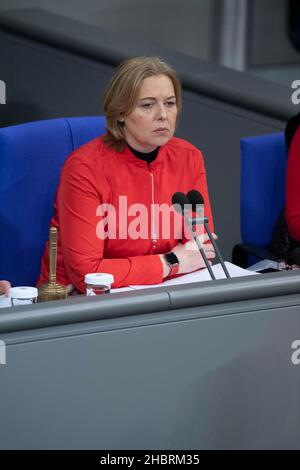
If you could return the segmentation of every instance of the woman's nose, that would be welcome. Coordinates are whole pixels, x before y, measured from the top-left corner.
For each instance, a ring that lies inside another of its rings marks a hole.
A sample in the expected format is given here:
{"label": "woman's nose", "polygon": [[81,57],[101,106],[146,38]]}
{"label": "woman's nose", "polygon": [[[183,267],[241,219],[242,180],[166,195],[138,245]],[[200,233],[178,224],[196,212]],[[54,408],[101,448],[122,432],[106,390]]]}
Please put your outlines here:
{"label": "woman's nose", "polygon": [[159,118],[162,119],[166,119],[167,117],[167,113],[164,105],[160,105],[159,108]]}

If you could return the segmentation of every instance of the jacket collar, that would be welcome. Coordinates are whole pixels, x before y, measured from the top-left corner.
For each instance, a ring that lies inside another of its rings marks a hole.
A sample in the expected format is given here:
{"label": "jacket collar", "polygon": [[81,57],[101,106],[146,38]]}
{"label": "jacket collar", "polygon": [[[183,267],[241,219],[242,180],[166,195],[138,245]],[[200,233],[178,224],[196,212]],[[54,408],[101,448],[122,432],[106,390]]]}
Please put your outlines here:
{"label": "jacket collar", "polygon": [[123,160],[129,164],[140,168],[144,168],[146,170],[153,170],[159,167],[163,162],[165,154],[165,149],[168,144],[167,144],[160,147],[156,158],[154,161],[148,164],[147,162],[140,159],[134,155],[127,145],[125,147],[123,151],[122,152],[118,152],[118,154]]}

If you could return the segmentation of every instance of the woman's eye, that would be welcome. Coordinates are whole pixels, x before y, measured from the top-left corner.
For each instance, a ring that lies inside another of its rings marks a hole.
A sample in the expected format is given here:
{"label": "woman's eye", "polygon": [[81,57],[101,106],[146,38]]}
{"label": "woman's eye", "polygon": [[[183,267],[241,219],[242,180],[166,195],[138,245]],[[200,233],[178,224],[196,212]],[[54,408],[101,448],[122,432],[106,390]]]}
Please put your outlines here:
{"label": "woman's eye", "polygon": [[152,105],[152,103],[144,103],[143,105],[142,103],[142,108],[147,109],[151,109]]}
{"label": "woman's eye", "polygon": [[175,104],[175,101],[169,101],[166,103],[167,107],[171,107],[175,106],[176,102]]}

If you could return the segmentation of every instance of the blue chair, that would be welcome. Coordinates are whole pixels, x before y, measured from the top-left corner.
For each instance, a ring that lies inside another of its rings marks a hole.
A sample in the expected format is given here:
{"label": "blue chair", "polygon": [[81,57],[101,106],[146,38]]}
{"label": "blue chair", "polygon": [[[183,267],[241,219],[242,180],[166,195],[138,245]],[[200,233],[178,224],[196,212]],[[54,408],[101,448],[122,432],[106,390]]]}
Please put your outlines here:
{"label": "blue chair", "polygon": [[48,235],[50,221],[53,211],[54,198],[62,166],[67,157],[73,150],[105,132],[105,122],[104,117],[79,117],[77,118],[65,118],[33,122],[0,129],[0,160],[1,164],[0,179],[0,279],[10,280],[13,285],[35,285],[39,274],[41,258]]}
{"label": "blue chair", "polygon": [[241,140],[241,199],[240,203],[241,213],[241,231],[242,243],[235,246],[233,250],[232,261],[239,266],[246,267],[254,261],[253,256],[261,259],[265,258],[276,259],[275,255],[269,250],[275,225],[281,212],[285,205],[285,181],[287,157],[287,151],[283,132],[274,134],[245,138]]}

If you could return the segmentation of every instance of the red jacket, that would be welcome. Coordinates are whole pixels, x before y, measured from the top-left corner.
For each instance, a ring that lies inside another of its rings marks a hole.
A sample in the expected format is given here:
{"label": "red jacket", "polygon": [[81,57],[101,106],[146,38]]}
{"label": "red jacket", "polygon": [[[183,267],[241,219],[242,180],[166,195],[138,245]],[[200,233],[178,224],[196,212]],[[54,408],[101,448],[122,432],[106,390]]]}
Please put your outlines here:
{"label": "red jacket", "polygon": [[[205,213],[209,219],[211,231],[213,229],[212,218],[203,159],[201,152],[188,142],[174,137],[165,145],[161,147],[155,160],[149,164],[137,158],[126,145],[122,153],[106,146],[99,137],[89,142],[72,153],[64,164],[57,192],[51,226],[58,227],[57,282],[65,285],[73,284],[77,290],[84,292],[84,277],[86,273],[99,272],[107,272],[114,275],[114,287],[119,287],[138,284],[155,284],[163,281],[163,267],[158,255],[170,251],[178,242],[178,233],[172,229],[167,238],[163,232],[163,223],[167,217],[159,216],[152,204],[166,204],[170,207],[172,195],[177,191],[187,192],[195,188],[202,193],[205,203]],[[103,240],[103,236],[99,238],[107,214],[102,209],[105,202],[115,208],[115,224],[111,226],[110,237]],[[41,273],[39,282],[48,281],[49,276],[47,243],[42,261]],[[147,214],[139,225],[139,216],[144,208],[148,209]],[[133,239],[127,237],[127,229],[135,234]],[[127,215],[124,200],[130,209]],[[179,216],[173,213],[170,221]],[[119,196],[124,196],[121,204]],[[136,237],[139,231],[141,237]]]}
{"label": "red jacket", "polygon": [[300,185],[299,181],[300,177],[300,126],[299,126],[291,142],[291,146],[290,146],[287,164],[286,185],[286,218],[289,231],[293,239],[300,241]]}

